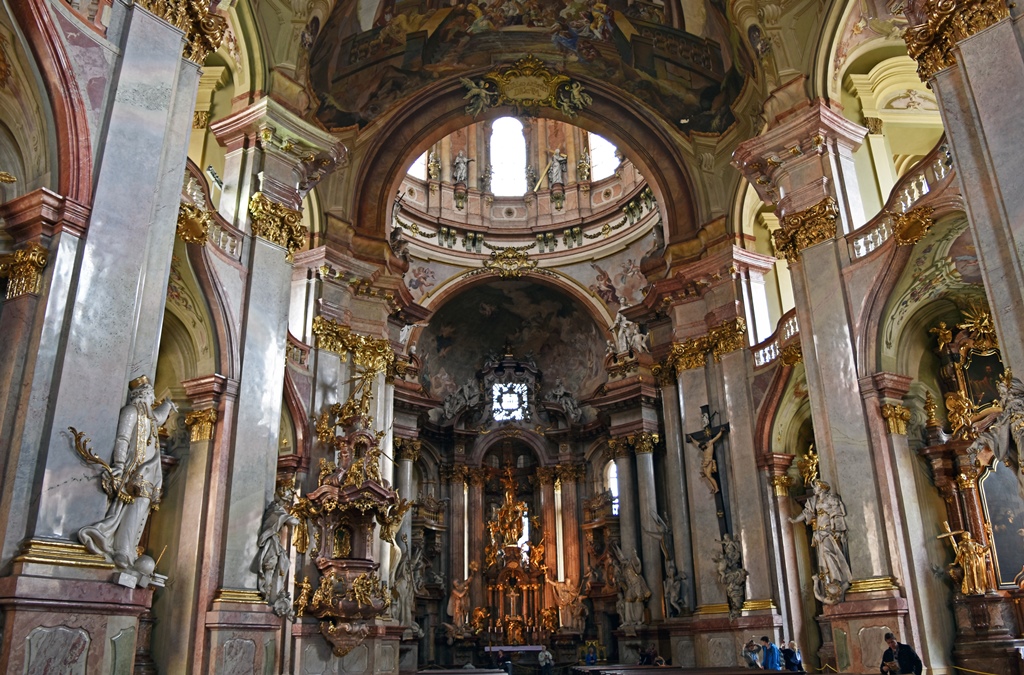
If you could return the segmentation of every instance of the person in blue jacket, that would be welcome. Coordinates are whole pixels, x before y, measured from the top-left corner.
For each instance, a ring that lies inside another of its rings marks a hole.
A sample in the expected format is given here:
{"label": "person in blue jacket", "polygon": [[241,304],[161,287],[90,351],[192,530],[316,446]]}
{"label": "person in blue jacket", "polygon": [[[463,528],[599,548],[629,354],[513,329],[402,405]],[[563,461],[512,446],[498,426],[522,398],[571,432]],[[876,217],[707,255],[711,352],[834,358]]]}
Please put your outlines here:
{"label": "person in blue jacket", "polygon": [[768,636],[762,636],[761,638],[763,659],[762,664],[762,668],[766,670],[781,670],[781,655],[779,649]]}

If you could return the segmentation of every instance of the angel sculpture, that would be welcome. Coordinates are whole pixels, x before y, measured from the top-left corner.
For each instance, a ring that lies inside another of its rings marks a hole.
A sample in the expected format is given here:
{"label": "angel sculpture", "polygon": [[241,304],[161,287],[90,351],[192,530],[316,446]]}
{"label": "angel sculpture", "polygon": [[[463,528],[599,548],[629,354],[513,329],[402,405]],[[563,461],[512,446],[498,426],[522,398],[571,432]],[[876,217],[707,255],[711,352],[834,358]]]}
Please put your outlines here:
{"label": "angel sculpture", "polygon": [[475,83],[470,79],[465,77],[461,77],[460,81],[467,91],[463,99],[469,101],[465,109],[466,113],[475,118],[484,110],[493,104],[493,98],[496,94],[487,90],[486,83],[482,80]]}

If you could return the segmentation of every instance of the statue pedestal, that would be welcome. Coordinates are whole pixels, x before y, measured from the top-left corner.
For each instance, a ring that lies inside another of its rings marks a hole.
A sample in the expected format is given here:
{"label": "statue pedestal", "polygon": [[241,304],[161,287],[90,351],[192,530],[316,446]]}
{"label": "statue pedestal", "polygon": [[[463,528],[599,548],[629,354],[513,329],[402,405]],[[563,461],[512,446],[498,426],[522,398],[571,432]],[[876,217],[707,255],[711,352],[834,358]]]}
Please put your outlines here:
{"label": "statue pedestal", "polygon": [[822,667],[828,665],[842,672],[871,672],[878,669],[877,663],[886,646],[883,639],[886,632],[893,632],[903,641],[912,642],[908,635],[908,607],[906,599],[898,596],[899,590],[895,588],[860,592],[855,591],[856,585],[866,583],[862,581],[854,581],[854,590],[847,592],[844,602],[834,605],[826,605],[817,620],[821,628],[823,642],[818,652]]}
{"label": "statue pedestal", "polygon": [[371,625],[369,634],[346,654],[340,657],[333,655],[331,644],[322,635],[319,622],[316,618],[307,616],[300,619],[292,627],[293,660],[294,668],[292,672],[300,673],[313,672],[337,672],[355,675],[398,675],[406,670],[400,669],[401,655],[401,634],[404,629],[397,626],[385,626],[378,621],[375,625]]}
{"label": "statue pedestal", "polygon": [[735,667],[739,665],[739,654],[748,640],[767,634],[777,641],[780,637],[782,626],[782,618],[774,606],[762,606],[763,602],[747,602],[755,608],[744,609],[739,617],[730,619],[728,606],[724,604],[702,606],[692,615],[673,618],[657,626],[660,632],[668,634],[669,649],[667,653],[661,646],[665,642],[655,640],[655,635],[641,634],[646,643],[658,641],[660,654],[667,659],[671,656],[673,666],[692,667]]}
{"label": "statue pedestal", "polygon": [[16,559],[13,575],[0,579],[0,605],[4,614],[2,651],[0,655],[0,672],[42,672],[59,663],[61,672],[94,672],[130,674],[133,670],[140,617],[152,604],[152,590],[124,587],[110,582],[115,570],[101,558],[86,553],[83,547],[60,541],[57,546],[66,548],[67,562],[25,560],[28,551]]}
{"label": "statue pedestal", "polygon": [[1024,590],[1013,590],[974,596],[960,596],[954,600],[954,609],[957,625],[957,636],[954,643],[953,660],[958,667],[1001,675],[1021,675],[1024,671],[1024,662],[1021,657],[1024,646],[1024,639],[1014,639],[1013,635],[1020,635],[1023,627],[1019,624],[1024,618],[1019,608],[1024,596]]}

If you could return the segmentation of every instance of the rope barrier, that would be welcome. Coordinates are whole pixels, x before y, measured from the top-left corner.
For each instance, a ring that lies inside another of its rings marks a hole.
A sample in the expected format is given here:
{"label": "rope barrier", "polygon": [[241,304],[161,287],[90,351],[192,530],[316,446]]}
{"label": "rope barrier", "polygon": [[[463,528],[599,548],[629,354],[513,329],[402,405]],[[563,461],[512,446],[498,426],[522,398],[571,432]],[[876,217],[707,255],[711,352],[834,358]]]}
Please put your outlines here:
{"label": "rope barrier", "polygon": [[973,673],[979,675],[995,675],[995,674],[982,671],[974,670],[957,666],[951,666],[955,669],[970,673]]}

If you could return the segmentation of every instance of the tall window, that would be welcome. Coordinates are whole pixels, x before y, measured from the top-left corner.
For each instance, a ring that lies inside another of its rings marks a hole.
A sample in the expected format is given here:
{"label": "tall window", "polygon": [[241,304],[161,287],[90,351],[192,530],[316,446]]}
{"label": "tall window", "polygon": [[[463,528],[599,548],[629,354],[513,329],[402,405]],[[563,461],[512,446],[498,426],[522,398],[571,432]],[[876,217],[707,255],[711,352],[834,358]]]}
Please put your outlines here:
{"label": "tall window", "polygon": [[616,155],[616,147],[604,138],[594,133],[589,133],[589,139],[591,158],[591,179],[595,181],[612,176],[621,162]]}
{"label": "tall window", "polygon": [[491,192],[497,196],[523,196],[528,190],[526,183],[526,147],[522,123],[511,117],[503,117],[493,121],[490,145],[490,159],[492,167]]}
{"label": "tall window", "polygon": [[611,493],[613,498],[612,507],[613,515],[617,515],[619,511],[619,488],[616,463],[613,461],[609,461],[605,469],[605,486]]}

